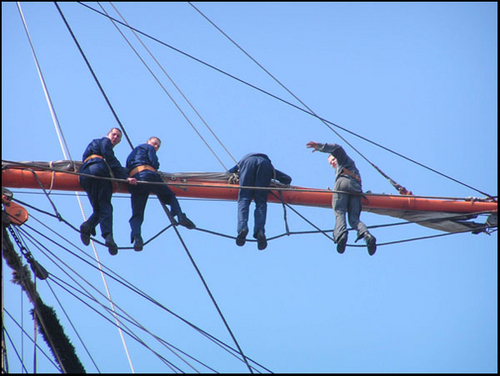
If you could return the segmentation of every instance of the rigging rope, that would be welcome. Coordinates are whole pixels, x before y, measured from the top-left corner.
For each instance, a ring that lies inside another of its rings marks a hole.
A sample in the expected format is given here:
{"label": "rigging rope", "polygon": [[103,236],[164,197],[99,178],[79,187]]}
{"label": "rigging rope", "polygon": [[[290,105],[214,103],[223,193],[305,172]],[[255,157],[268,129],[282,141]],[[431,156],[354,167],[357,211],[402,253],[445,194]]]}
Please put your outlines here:
{"label": "rigging rope", "polygon": [[[417,238],[420,239],[426,239],[439,236],[452,235],[450,234],[447,234],[443,235],[438,235],[429,237],[421,238]],[[391,242],[393,243],[387,243],[381,244],[379,245],[393,244],[398,243],[396,242]],[[400,242],[401,242],[413,240],[414,239],[408,239],[410,240],[397,241]],[[53,216],[56,218],[60,219],[59,220],[61,219],[56,216],[52,215]],[[353,247],[364,247],[362,246],[356,246],[356,245]],[[275,237],[271,239],[274,239],[278,237]],[[50,215],[52,214],[48,213],[46,213]],[[202,230],[200,229],[200,231],[204,231]],[[65,222],[64,219],[63,222]],[[404,224],[406,224],[405,222]],[[271,240],[270,238],[269,240]]]}
{"label": "rigging rope", "polygon": [[[97,78],[90,65],[77,40],[57,3],[55,4],[60,14],[79,50],[94,78],[107,102],[121,128],[127,139],[132,149],[134,148],[120,121],[114,110]],[[235,341],[246,364],[251,372],[253,372],[249,364],[247,359],[241,350],[233,335],[230,330],[231,335]],[[217,309],[223,320],[226,324],[227,328],[229,329],[226,321],[223,317],[221,312],[216,305]],[[192,260],[201,278],[202,278],[201,273],[198,269],[194,263],[194,260]],[[210,295],[215,305],[216,303],[213,297],[210,292]],[[179,238],[183,244],[182,239],[179,234]],[[186,251],[187,249],[184,244]]]}
{"label": "rigging rope", "polygon": [[121,129],[127,140],[131,148],[133,149],[133,145],[124,128],[105,92],[89,62],[73,32],[57,2],[54,3],[62,18],[70,34],[85,62],[101,92],[111,111]]}
{"label": "rigging rope", "polygon": [[[166,43],[135,28],[127,25],[111,17],[115,21],[130,29],[135,31],[154,41],[183,55],[218,72],[254,89],[279,101],[316,118],[328,124],[327,126],[333,131],[329,124],[365,141],[419,166],[457,183],[491,198],[494,196],[477,189],[467,184],[438,171],[412,159],[407,157],[384,146],[368,139],[315,114],[277,96],[241,79],[222,70],[175,47]],[[81,2],[78,3],[97,13],[105,17],[110,17],[105,14]]]}
{"label": "rigging rope", "polygon": [[[30,47],[35,63],[36,67],[42,86],[49,108],[54,124],[55,128],[62,150],[65,159],[73,160],[72,159],[66,140],[63,133],[51,98],[43,75],[40,66],[34,47],[32,41],[28,28],[21,6],[20,2],[17,2],[18,9],[20,14]],[[75,172],[77,167],[74,167]]]}
{"label": "rigging rope", "polygon": [[[60,126],[51,100],[44,80],[34,49],[31,39],[28,32],[24,17],[22,16],[23,20],[35,61],[46,96],[47,100],[55,125],[57,133],[62,135],[62,131]],[[82,54],[92,74],[96,80],[99,87],[102,88],[81,49],[74,35],[57,3],[55,3],[58,10],[73,38],[78,48]],[[120,330],[120,334],[132,372],[134,372],[133,366],[130,357],[123,335]],[[113,307],[110,293],[103,273],[101,273],[111,306]],[[65,159],[67,158],[65,148],[65,146],[69,153],[69,149],[64,139],[64,147],[60,136],[59,139]],[[86,220],[80,197],[77,192],[77,199],[85,221]],[[94,244],[92,244],[97,263],[101,264]],[[55,209],[55,207],[47,194],[47,196]],[[103,92],[103,93],[109,105],[109,101]],[[111,108],[115,117],[117,116],[112,108]],[[128,136],[124,130],[123,131],[128,140]],[[76,170],[75,164],[73,164],[75,172]],[[18,6],[21,13],[20,5]],[[41,186],[44,191],[46,190]],[[60,217],[59,213],[56,214]],[[120,125],[119,119],[117,118]]]}
{"label": "rigging rope", "polygon": [[[319,118],[317,115],[313,113],[315,117]],[[241,353],[243,356],[246,359],[246,357],[243,355],[242,351]],[[287,232],[288,232],[288,229],[287,229]],[[181,242],[184,242],[181,240]],[[63,14],[61,13],[61,15]],[[57,3],[56,6],[57,6]],[[59,9],[59,6],[58,9]],[[128,140],[128,137],[127,137]],[[280,192],[281,195],[281,192]],[[186,249],[187,252],[187,249]],[[251,370],[251,367],[250,370]],[[126,134],[126,133],[124,132]],[[63,151],[63,152],[65,152]],[[233,159],[235,159],[233,158]],[[64,18],[64,17],[63,18]],[[66,22],[66,21],[65,21]],[[75,40],[76,41],[76,40]],[[100,86],[100,85],[99,85]],[[102,90],[102,89],[101,90]],[[113,111],[114,112],[114,111]],[[120,124],[121,125],[121,124]],[[56,128],[57,129],[57,128]],[[123,129],[123,128],[122,129]],[[124,131],[124,130],[123,131]],[[339,136],[340,137],[340,136]],[[130,142],[130,141],[129,141]],[[482,193],[482,192],[481,192]],[[489,195],[488,196],[489,196]],[[491,197],[491,196],[490,196]],[[175,227],[174,227],[175,228]],[[176,231],[177,231],[177,230]],[[246,360],[245,360],[246,361]],[[248,363],[247,363],[248,364]],[[250,367],[250,366],[249,367]]]}
{"label": "rigging rope", "polygon": [[[134,35],[158,66],[195,113],[230,157],[236,164],[237,162],[225,146],[200,114],[171,77],[144,43],[134,30],[131,30]],[[148,70],[153,77],[191,126],[223,167],[226,171],[227,168],[217,155],[214,150],[210,147],[206,141],[172,97],[168,92],[154,73],[144,60],[140,56],[139,54],[126,37],[121,31],[113,20],[110,17],[110,20],[125,40],[130,47]],[[109,3],[122,19],[124,23],[128,26],[128,23],[118,10],[113,3]],[[102,6],[99,4],[104,13],[109,16]]]}
{"label": "rigging rope", "polygon": [[[20,166],[35,168],[46,171],[54,171],[77,176],[84,176],[116,182],[126,183],[126,180],[107,177],[101,177],[70,171],[48,167],[45,167],[44,164],[27,162],[19,162],[6,160],[2,160],[2,163],[8,164],[1,168],[10,168],[9,164]],[[271,188],[233,185],[228,184],[224,186],[207,184],[177,183],[172,181],[156,182],[138,181],[138,184],[164,184],[181,187],[205,187],[225,189],[242,189],[246,188],[260,190],[268,190]],[[389,196],[386,194],[379,194],[366,192],[362,193],[345,192],[328,189],[302,188],[293,186],[289,187],[277,186],[270,189],[277,191],[304,192],[310,192],[330,194],[333,193],[344,193],[357,194],[367,196]],[[423,198],[434,199],[453,200],[476,201],[489,201],[496,202],[497,196],[491,196],[487,199],[472,197],[462,198],[464,197],[435,196],[413,195],[410,198]],[[208,173],[208,176],[212,176],[213,173]],[[213,181],[215,179],[208,179]]]}
{"label": "rigging rope", "polygon": [[[237,348],[248,368],[253,375],[253,371],[237,340],[229,326],[229,325],[225,318],[205,280],[200,271],[186,245],[177,228],[174,225],[173,227],[184,249],[203,284],[215,307],[234,342]],[[169,210],[166,206],[162,204],[162,206],[173,226],[174,224],[173,216],[172,216]]]}
{"label": "rigging rope", "polygon": [[[117,275],[120,279],[118,279],[108,272],[104,272],[110,277],[119,283],[158,306],[190,326],[220,346],[222,345],[227,349],[236,352],[236,350],[189,322],[162,305],[134,286],[124,278]],[[79,256],[75,254],[68,249],[59,244],[52,239],[28,225],[26,224],[23,226],[33,231],[52,243],[53,243],[75,256],[91,267],[97,268],[89,262],[84,260]],[[50,260],[58,260],[58,263],[54,262],[59,269],[61,264],[65,264],[58,256],[47,248],[42,246],[45,250],[51,254]],[[64,238],[42,222],[31,216],[41,224],[58,236],[69,242],[69,241]],[[61,269],[66,273],[66,269],[71,269],[68,264],[65,269]],[[263,366],[252,360],[252,362],[264,368]],[[84,278],[80,276],[87,284],[89,283]],[[74,275],[79,275],[75,270]],[[90,257],[86,253],[85,256]],[[103,295],[100,291],[99,294]],[[44,213],[50,215],[50,213]],[[70,276],[71,279],[74,279]]]}
{"label": "rigging rope", "polygon": [[[289,231],[287,223],[285,233],[268,238],[268,241],[283,237],[284,236],[304,234],[321,233],[333,242],[333,238],[325,233],[333,230],[322,230],[317,226],[302,215],[287,203],[282,203],[293,211],[306,222],[316,229],[316,231]],[[368,226],[369,229],[384,227],[396,226],[410,224],[416,224],[429,223],[435,220],[443,221],[460,219],[464,218],[464,213],[442,217],[430,218],[419,220],[405,220],[407,221],[380,225]],[[36,208],[18,199],[12,199],[14,201],[31,208],[58,219],[77,232],[79,232],[77,228],[63,218]],[[209,230],[208,229],[196,228],[195,230],[232,239],[236,239],[236,237]],[[481,226],[484,231],[489,234],[488,230],[496,228],[498,227],[495,225],[486,224]],[[169,225],[151,238],[145,244],[149,243],[173,225]],[[377,244],[380,246],[405,242],[410,240],[402,240],[400,241],[396,241]],[[450,234],[465,232],[471,232],[473,233],[479,229],[470,229],[468,230],[450,232]],[[134,249],[131,247],[119,247],[119,249]],[[479,213],[479,212],[474,215],[485,214],[490,214],[490,212]],[[103,242],[93,239],[96,242],[104,246]],[[409,239],[412,240],[420,240],[420,238]],[[249,243],[255,240],[248,239]],[[359,247],[359,245],[351,245],[354,247]],[[349,228],[348,231],[354,230],[353,228]],[[277,197],[273,192],[270,193]]]}

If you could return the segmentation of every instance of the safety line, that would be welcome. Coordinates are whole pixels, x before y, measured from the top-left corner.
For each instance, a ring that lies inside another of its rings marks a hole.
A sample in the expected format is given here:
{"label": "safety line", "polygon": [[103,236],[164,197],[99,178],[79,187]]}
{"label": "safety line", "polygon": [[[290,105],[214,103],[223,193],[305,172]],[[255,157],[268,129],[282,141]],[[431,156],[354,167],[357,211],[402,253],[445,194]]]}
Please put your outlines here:
{"label": "safety line", "polygon": [[[305,113],[313,116],[324,122],[328,123],[327,127],[334,131],[329,125],[331,125],[374,145],[417,165],[453,181],[461,185],[465,186],[486,196],[494,197],[473,187],[449,176],[427,166],[379,144],[338,125],[313,113],[285,100],[262,89],[220,69],[203,61],[168,44],[137,29],[127,25],[113,18],[114,21],[118,22],[132,30],[134,30],[152,40],[169,48],[214,70],[267,95],[273,98],[299,110]],[[106,15],[91,7],[81,2],[77,2],[80,4],[95,12],[107,17]]]}
{"label": "safety line", "polygon": [[131,148],[133,149],[133,145],[131,141],[115,111],[96,75],[83,51],[74,34],[57,2],[54,3],[58,10],[70,34],[85,62],[101,92],[117,122],[126,138]]}
{"label": "safety line", "polygon": [[[183,92],[145,44],[134,30],[131,30],[134,35],[157,65],[192,109],[210,132],[234,162],[234,163],[238,163],[226,147],[201,115],[196,109]],[[173,102],[178,109],[212,153],[223,167],[226,171],[227,168],[210,146],[208,144],[203,137],[174,100],[161,83],[160,81],[147,64],[140,56],[139,54],[111,18],[110,20],[126,41],[160,86]],[[112,2],[109,3],[122,19],[124,23],[128,25],[128,23]],[[104,12],[109,16],[102,6],[99,4]]]}
{"label": "safety line", "polygon": [[[62,372],[60,366],[56,363],[54,361],[45,351],[42,347],[36,343],[34,339],[24,330],[23,326],[16,321],[16,320],[9,312],[5,307],[4,311],[10,318],[18,327],[24,335],[23,338],[26,337],[30,340],[52,365],[60,372]],[[24,365],[24,361],[20,357],[16,348],[9,335],[9,339],[16,353],[17,354],[22,366],[26,372],[24,373],[29,373]],[[3,326],[3,330],[8,334],[4,324]],[[5,322],[3,320],[3,325]],[[10,372],[5,372],[8,373]]]}
{"label": "safety line", "polygon": [[[133,146],[129,139],[120,122],[116,114],[103,90],[88,61],[85,56],[74,35],[62,12],[56,2],[55,4],[74,40],[93,75],[103,95],[106,99],[115,117],[127,138],[132,149],[133,149]],[[240,350],[240,352],[244,359],[250,371],[253,372],[246,358],[240,348],[231,332],[230,332],[237,345]],[[200,271],[196,268],[200,277],[202,277]],[[215,301],[210,293],[211,299]],[[182,238],[181,241],[182,243]],[[227,322],[226,325],[227,327]]]}
{"label": "safety line", "polygon": [[[74,275],[78,276],[82,280],[89,285],[103,297],[108,300],[108,298],[88,281],[66,263],[58,257],[55,253],[51,251],[40,242],[26,232],[26,230],[23,230],[26,235],[30,237],[32,242],[37,244],[52,256],[52,258],[47,255],[43,250],[39,248],[40,251],[61,270],[65,274],[85,292],[87,297],[115,316],[123,317],[123,315],[115,312],[101,303],[84,288],[81,284],[77,282],[73,276],[69,274],[69,270]],[[125,325],[118,320],[118,322],[113,324],[118,327],[124,326],[127,329],[126,334],[129,334],[132,338],[136,339],[140,337],[130,334],[130,329]],[[50,274],[51,279],[58,278],[52,273]],[[146,347],[150,349],[142,340],[138,340],[141,343]],[[50,239],[48,239],[57,245],[61,247],[61,245],[54,241]],[[125,311],[115,304],[115,306],[122,311],[125,312]],[[36,232],[38,232],[32,228],[28,226],[28,227]],[[110,322],[113,322],[109,319],[106,319]],[[76,290],[72,285],[71,287]],[[55,262],[56,259],[58,263]],[[79,292],[83,294],[80,290]],[[131,317],[130,315],[127,316]]]}
{"label": "safety line", "polygon": [[[197,331],[205,336],[216,344],[220,346],[225,350],[229,349],[235,352],[237,351],[228,345],[184,319],[155,300],[153,299],[136,287],[132,285],[126,280],[118,275],[115,277],[107,272],[104,272],[110,277],[120,284],[153,303],[182,321]],[[95,268],[95,266],[91,264],[61,245],[32,227],[26,224],[24,226],[45,238],[49,241],[64,249],[90,266]],[[42,245],[42,247],[61,263],[65,263],[54,253],[46,247]],[[257,365],[265,369],[265,367],[251,359],[247,358]],[[186,355],[207,367],[211,368],[187,354]],[[40,223],[52,231],[49,227],[37,220]],[[166,342],[166,344],[175,348],[174,346]],[[67,265],[68,270],[72,268]],[[99,295],[103,295],[102,293],[98,291]],[[88,285],[86,280],[81,277]],[[229,354],[234,356],[235,355],[229,352]],[[56,233],[60,238],[62,236]],[[55,265],[59,267],[59,263]],[[74,274],[79,275],[75,271]],[[117,307],[123,311],[118,305]],[[72,276],[67,275],[72,279]],[[67,272],[63,269],[62,270],[66,273]],[[67,241],[64,237],[63,239]],[[91,287],[95,289],[92,285]]]}
{"label": "safety line", "polygon": [[[188,248],[180,234],[177,228],[173,226],[174,230],[176,233],[193,266],[198,274],[206,290],[212,301],[222,320],[240,353],[250,372],[250,373],[254,374],[252,368],[248,362],[247,358],[244,354],[240,346],[228,324],[212,293],[209,288],[207,283],[201,273]],[[167,216],[174,226],[173,217],[168,208],[162,203],[162,206]],[[158,198],[160,202],[162,201]]]}
{"label": "safety line", "polygon": [[[266,190],[281,191],[300,192],[323,193],[327,194],[336,193],[348,193],[354,195],[382,197],[406,198],[410,199],[415,198],[442,199],[447,200],[478,201],[487,201],[496,202],[497,196],[489,196],[488,194],[489,199],[484,199],[472,197],[465,198],[461,197],[431,196],[418,195],[400,196],[396,196],[385,194],[369,193],[365,192],[361,193],[350,192],[333,190],[329,189],[303,188],[291,186],[289,187],[284,187],[272,186],[271,188],[263,187],[243,186],[226,184],[226,186],[206,184],[180,183],[164,181],[162,182],[154,182],[138,181],[138,184],[163,184],[182,187],[205,187],[225,189],[245,189]],[[92,175],[85,174],[46,167],[31,163],[3,160],[1,162],[26,167],[32,167],[46,171],[54,171],[67,174],[90,177],[97,179],[109,180],[110,181],[127,183],[127,180],[107,177],[99,177]],[[9,168],[8,166],[4,166],[1,168]]]}
{"label": "safety line", "polygon": [[[219,346],[221,346],[226,351],[230,350],[236,353],[238,351],[233,348],[180,316],[163,305],[154,299],[122,277],[110,269],[103,265],[109,271],[103,271],[106,275],[133,292],[159,307],[172,315],[203,335],[208,339],[212,341]],[[25,223],[25,226],[43,237],[49,241],[57,245],[91,267],[96,268],[95,266],[53,240]],[[32,215],[31,217],[56,235],[62,238],[76,248],[80,249],[73,244]],[[263,366],[254,360],[248,358],[250,361],[272,373]],[[48,215],[53,216],[52,214],[38,210]],[[233,356],[236,355],[230,352],[228,352]],[[63,223],[67,223],[64,219]],[[58,258],[55,254],[54,258]]]}
{"label": "safety line", "polygon": [[50,284],[48,279],[47,278],[46,282],[53,295],[63,312],[77,336],[80,342],[84,348],[87,354],[91,360],[98,373],[101,373],[99,368],[90,352],[76,328],[73,322],[63,306],[57,295]]}
{"label": "safety line", "polygon": [[[36,66],[39,74],[49,107],[50,112],[51,112],[55,127],[58,134],[61,147],[63,154],[66,159],[68,158],[65,148],[68,149],[68,153],[69,155],[69,150],[66,143],[58,120],[56,114],[54,107],[47,89],[46,84],[41,71],[34,49],[27,27],[24,17],[22,17],[28,37],[35,61]],[[54,3],[59,11],[60,14],[73,37],[74,40],[81,52],[80,47],[66,21],[57,3]],[[120,333],[124,347],[128,357],[132,372],[134,372],[129,353],[122,333]],[[101,276],[102,276],[106,291],[108,292],[108,298],[111,305],[113,307],[112,301],[108,286],[104,276],[101,270]],[[83,207],[81,202],[80,197],[77,192],[77,199],[85,221],[85,215],[83,211]],[[92,244],[94,251],[97,263],[100,264],[100,261],[94,244]],[[18,5],[22,16],[22,11],[19,4]],[[75,172],[77,167],[74,167]],[[97,80],[94,73],[92,73]],[[52,203],[51,199],[47,196]],[[62,144],[64,139],[64,145]],[[100,88],[100,84],[98,83],[98,84]]]}

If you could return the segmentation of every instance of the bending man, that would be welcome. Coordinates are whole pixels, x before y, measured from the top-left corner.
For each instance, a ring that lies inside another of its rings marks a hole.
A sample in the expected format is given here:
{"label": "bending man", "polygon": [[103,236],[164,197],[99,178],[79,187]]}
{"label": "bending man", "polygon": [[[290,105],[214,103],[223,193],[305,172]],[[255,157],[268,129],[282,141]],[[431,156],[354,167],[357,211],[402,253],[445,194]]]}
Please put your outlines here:
{"label": "bending man", "polygon": [[[249,207],[253,198],[255,202],[254,223],[254,230],[253,237],[257,239],[259,251],[267,248],[267,240],[265,234],[265,227],[267,212],[267,202],[269,191],[261,189],[240,188],[238,198],[238,219],[236,245],[241,246],[245,245],[248,228]],[[269,187],[272,179],[276,179],[285,184],[290,184],[292,178],[279,170],[275,170],[269,158],[266,154],[258,153],[251,153],[243,157],[238,164],[227,171],[230,173],[235,173],[239,171],[239,186],[262,187]]]}

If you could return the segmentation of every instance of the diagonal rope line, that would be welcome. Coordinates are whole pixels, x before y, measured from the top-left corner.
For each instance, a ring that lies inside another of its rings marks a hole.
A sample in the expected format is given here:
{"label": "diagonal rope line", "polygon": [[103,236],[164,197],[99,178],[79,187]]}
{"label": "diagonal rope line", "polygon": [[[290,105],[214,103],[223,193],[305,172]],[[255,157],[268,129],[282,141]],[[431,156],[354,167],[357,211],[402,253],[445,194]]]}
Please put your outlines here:
{"label": "diagonal rope line", "polygon": [[[240,353],[250,372],[253,374],[253,370],[249,363],[247,358],[244,354],[240,346],[228,324],[212,293],[209,288],[207,283],[201,273],[188,248],[180,234],[177,228],[174,225],[173,227],[176,233],[192,264],[199,276],[206,290],[212,301],[222,320]],[[173,225],[173,218],[170,212],[166,206],[162,204],[163,209],[164,209],[167,216]]]}
{"label": "diagonal rope line", "polygon": [[232,39],[221,29],[204,14],[190,2],[188,2],[191,6],[230,41],[241,51],[257,65],[294,98],[308,110],[312,114],[317,118],[347,144],[354,150],[364,159],[370,164],[380,173],[387,179],[390,181],[393,186],[397,189],[404,189],[396,183],[379,168],[373,163],[369,160],[358,150],[335,130],[329,126],[327,122],[319,117],[316,113],[299,98],[282,83],[256,60]]}
{"label": "diagonal rope line", "polygon": [[[187,57],[218,72],[231,78],[258,91],[309,115],[311,115],[328,124],[327,126],[333,131],[333,129],[329,126],[331,125],[382,149],[419,166],[457,183],[489,197],[494,197],[486,193],[458,180],[425,165],[390,149],[380,144],[370,140],[347,129],[298,106],[283,99],[252,84],[243,80],[197,58],[181,50],[141,31],[125,24],[115,19],[112,19],[115,21],[134,30],[150,39]],[[78,3],[99,14],[106,17],[106,15],[91,7],[79,1]]]}
{"label": "diagonal rope line", "polygon": [[[136,32],[131,28],[126,20],[114,5],[113,3],[110,3],[113,8],[118,14],[137,39],[162,71],[189,105],[213,136],[218,142],[234,162],[234,163],[238,163],[226,147],[200,114],[189,100],[153,54],[147,47]],[[110,17],[110,20],[142,62],[158,83],[178,108],[181,113],[186,117],[180,109],[177,104],[163,86],[159,80],[133,47],[125,36]],[[200,137],[225,169],[227,169],[212,149],[207,143],[191,122],[186,118],[186,119]],[[99,4],[102,10],[107,14],[103,7]]]}
{"label": "diagonal rope line", "polygon": [[[329,194],[336,193],[344,193],[355,194],[357,193],[340,191],[328,189],[310,188],[297,187],[291,186],[290,188],[275,186],[277,187],[268,188],[247,186],[243,186],[227,184],[225,185],[185,183],[177,183],[168,181],[158,182],[153,182],[139,181],[138,184],[164,184],[176,187],[201,187],[227,189],[245,189],[268,190],[298,192],[321,193]],[[92,175],[85,174],[42,166],[28,162],[19,162],[6,160],[2,160],[3,163],[26,167],[31,167],[46,171],[53,171],[72,175],[93,177],[92,178],[126,183],[126,179],[119,179],[107,177],[99,177]],[[487,199],[476,198],[472,197],[465,198],[461,197],[431,196],[417,195],[411,195],[411,198],[425,198],[432,199],[455,200],[467,201],[490,202],[496,202],[497,196],[491,196]],[[358,193],[359,195],[379,197],[383,197],[392,196],[386,194],[368,193]],[[11,168],[15,169],[18,167],[4,166],[1,167],[6,169]]]}
{"label": "diagonal rope line", "polygon": [[56,1],[54,3],[62,18],[77,47],[92,75],[110,109],[116,120],[127,140],[131,148],[133,149],[133,145],[119,118],[114,109],[96,75],[83,51],[67,21],[64,15]]}
{"label": "diagonal rope line", "polygon": [[[64,157],[67,158],[66,149],[69,155],[69,149],[64,138],[53,104],[48,91],[47,86],[42,73],[28,30],[26,22],[24,18],[20,4],[18,2],[18,6],[32,51],[37,69],[47,101],[57,133],[59,137],[60,144]],[[92,244],[96,260],[101,270],[101,273],[110,304],[114,309],[110,292],[104,275],[100,266],[100,261],[94,244]],[[126,352],[129,359],[130,365],[133,372],[133,367],[123,334],[120,331],[120,335]],[[79,194],[77,193],[77,199],[85,221],[85,215]],[[75,164],[73,164],[75,172],[76,170]],[[56,7],[60,10],[56,2]],[[61,12],[61,16],[64,18]]]}
{"label": "diagonal rope line", "polygon": [[[233,356],[236,357],[237,350],[228,345],[202,329],[193,324],[171,310],[164,306],[156,300],[145,293],[125,279],[103,264],[104,268],[108,270],[103,272],[109,277],[123,286],[164,310],[203,335]],[[55,241],[29,225],[25,224],[26,227],[50,242],[61,248],[89,266],[97,269],[97,267]],[[33,216],[30,217],[34,219],[40,224],[76,248],[83,252],[83,251],[69,241],[44,223]],[[250,361],[272,373],[267,368],[248,357]],[[48,252],[52,254],[54,259],[58,259],[57,255],[46,248]],[[55,217],[51,214],[38,209],[36,209],[44,214]],[[91,258],[85,252],[85,256]],[[21,204],[29,206],[28,204],[23,203]],[[63,220],[64,223],[68,224],[67,222]]]}
{"label": "diagonal rope line", "polygon": [[[166,89],[154,73],[147,64],[142,58],[126,37],[117,26],[115,22],[113,22],[112,18],[108,16],[108,17],[112,23],[121,35],[125,40],[129,46],[140,60],[162,89],[186,120],[190,124],[193,129],[205,144],[214,155],[221,165],[226,169],[223,163],[216,154],[203,137],[178,104],[168,91]],[[99,2],[99,4],[105,13],[106,11],[102,7]]]}

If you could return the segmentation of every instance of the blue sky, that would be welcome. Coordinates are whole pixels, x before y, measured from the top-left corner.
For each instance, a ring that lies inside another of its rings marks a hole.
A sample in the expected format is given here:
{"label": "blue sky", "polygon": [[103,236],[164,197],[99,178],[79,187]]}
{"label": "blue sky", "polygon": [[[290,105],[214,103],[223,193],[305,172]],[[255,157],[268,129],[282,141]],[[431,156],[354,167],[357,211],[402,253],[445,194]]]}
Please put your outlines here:
{"label": "blue sky", "polygon": [[[462,234],[381,246],[371,258],[364,248],[350,247],[340,256],[331,241],[319,234],[285,236],[271,241],[265,251],[259,252],[254,242],[238,248],[232,239],[180,228],[180,233],[245,355],[276,373],[498,372],[497,234]],[[452,3],[205,2],[193,4],[312,110],[324,119],[490,195],[497,196],[497,43],[497,2]],[[60,3],[61,8],[134,146],[155,135],[164,141],[158,155],[162,172],[223,171],[248,152],[268,153],[275,167],[291,175],[296,186],[323,188],[334,186],[334,172],[327,163],[326,156],[304,148],[308,141],[344,143],[339,134],[363,154],[345,146],[362,173],[364,191],[398,194],[364,158],[372,162],[398,183],[419,195],[441,197],[482,197],[477,191],[434,173],[341,130],[333,132],[318,119],[145,37],[143,41],[231,154],[227,154],[128,31],[124,31],[222,162],[218,161],[108,20],[78,3]],[[104,136],[116,122],[53,3],[21,3],[40,65],[72,158],[78,160],[91,139]],[[56,161],[64,158],[15,2],[2,2],[2,159],[16,161]],[[101,263],[175,313],[233,347],[233,342],[175,232],[169,229],[140,252],[122,251],[113,258],[103,246],[95,245]],[[129,2],[114,4],[132,27],[301,108],[298,102],[208,22],[189,3]],[[52,282],[37,281],[37,287],[46,304],[54,307],[88,372],[173,372],[144,346],[126,335],[129,363],[117,328]],[[156,335],[221,372],[249,373],[248,368],[173,316],[107,276],[106,281],[114,303]],[[60,260],[30,244],[33,255],[53,276],[75,285],[70,276],[90,283],[89,292],[107,308],[101,273],[56,245],[47,246]],[[198,227],[231,236],[236,236],[236,202],[180,199],[181,206]],[[82,245],[76,232],[53,218],[30,210],[29,224],[95,265],[93,249]],[[10,270],[3,264],[4,307],[33,336],[29,301],[10,280]],[[372,229],[380,244],[441,233],[414,224]],[[115,239],[119,246],[128,246],[130,205],[127,194],[113,198]],[[75,194],[54,191],[51,197],[62,216],[77,228],[83,219]],[[142,232],[146,241],[167,226],[167,220],[155,197],[149,200]],[[7,316],[4,322],[29,371],[33,372],[33,344],[22,337],[16,324]],[[295,207],[303,216],[325,231],[334,228],[332,209]],[[282,205],[270,204],[266,229],[268,237],[284,234]],[[50,201],[36,190],[14,190],[15,198],[52,213]],[[145,332],[133,328],[146,344],[187,372],[194,372]],[[288,209],[290,231],[313,231],[313,227]],[[400,222],[392,218],[363,212],[362,220],[369,226]],[[10,372],[22,372],[12,344],[8,344]],[[37,372],[58,372],[42,355],[37,354]],[[131,148],[124,139],[114,152],[123,163]],[[58,299],[97,365],[97,370],[63,312]],[[84,211],[90,216],[90,205],[85,195],[80,195]],[[43,223],[68,240],[58,239]],[[103,307],[93,306],[113,321]],[[118,17],[106,2],[105,10]]]}

